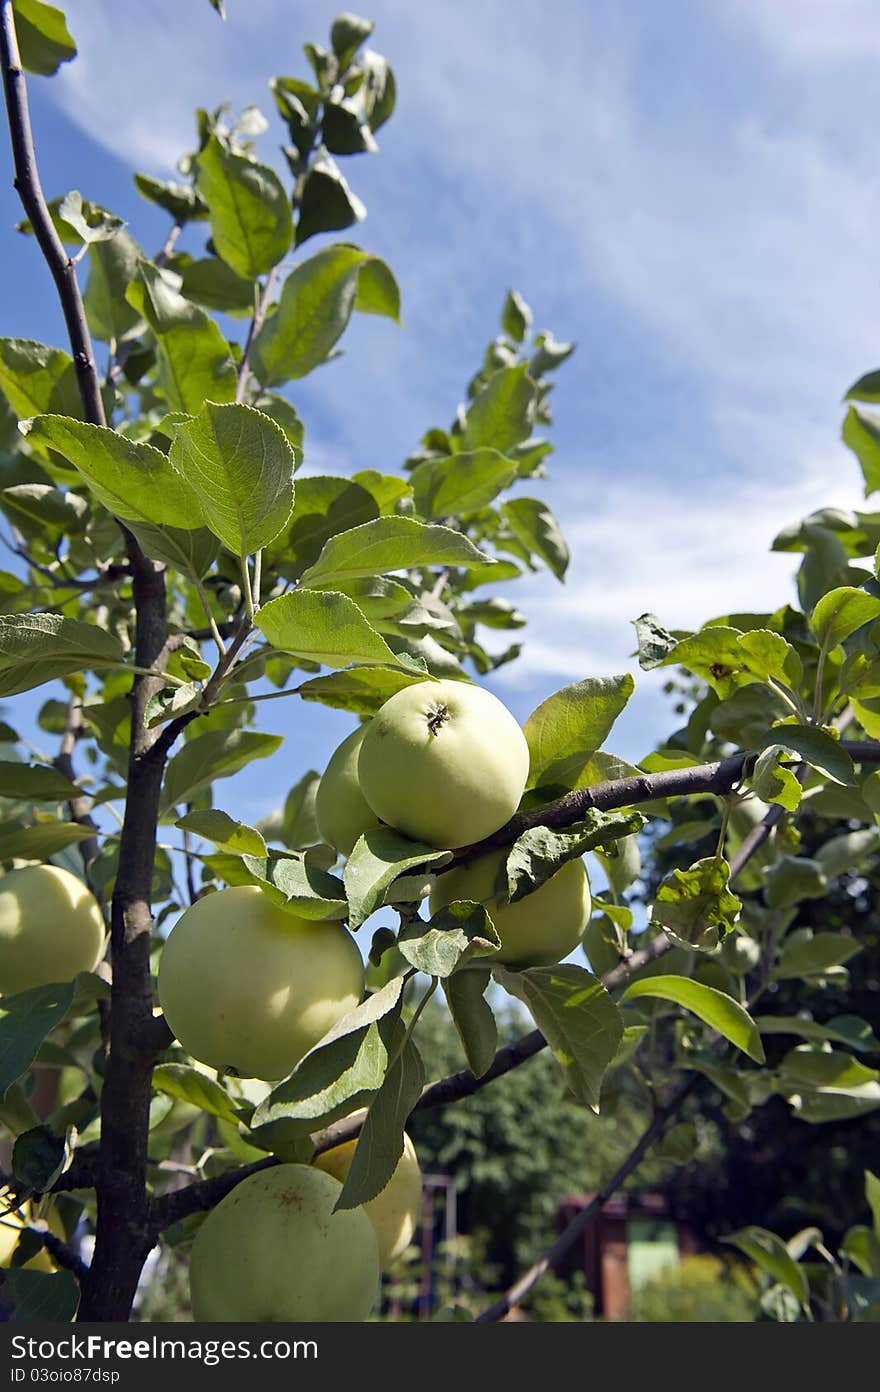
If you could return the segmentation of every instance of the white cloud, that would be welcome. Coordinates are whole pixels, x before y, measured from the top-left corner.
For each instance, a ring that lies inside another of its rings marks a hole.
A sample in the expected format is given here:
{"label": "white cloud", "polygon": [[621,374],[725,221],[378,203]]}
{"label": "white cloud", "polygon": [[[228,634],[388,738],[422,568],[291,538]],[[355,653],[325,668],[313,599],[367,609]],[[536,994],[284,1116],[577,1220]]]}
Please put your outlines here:
{"label": "white cloud", "polygon": [[[318,457],[332,468],[394,468],[423,426],[449,415],[483,325],[489,284],[499,299],[505,275],[514,276],[582,345],[559,387],[560,475],[549,491],[577,555],[567,588],[529,580],[516,597],[537,621],[520,662],[498,675],[511,686],[622,668],[630,650],[629,619],[651,606],[671,625],[694,624],[730,608],[764,607],[782,593],[793,562],[767,553],[775,531],[817,505],[857,505],[856,468],[836,443],[842,389],[872,362],[878,304],[875,230],[880,218],[873,131],[861,64],[880,49],[880,14],[871,0],[724,0],[704,12],[702,39],[723,50],[725,83],[703,83],[698,35],[676,48],[682,83],[645,91],[650,4],[621,7],[455,0],[433,7],[374,0],[378,46],[391,54],[400,75],[400,112],[384,137],[379,166],[358,166],[381,194],[363,240],[388,255],[404,286],[405,332],[364,321],[349,332],[350,359],[296,386]],[[325,31],[333,5],[257,0],[230,4],[230,25],[220,26],[206,2],[182,12],[176,0],[76,0],[67,7],[84,52],[56,88],[68,113],[99,141],[158,170],[192,138],[192,107],[230,96],[239,106],[261,96],[272,70],[300,71],[299,41]]]}

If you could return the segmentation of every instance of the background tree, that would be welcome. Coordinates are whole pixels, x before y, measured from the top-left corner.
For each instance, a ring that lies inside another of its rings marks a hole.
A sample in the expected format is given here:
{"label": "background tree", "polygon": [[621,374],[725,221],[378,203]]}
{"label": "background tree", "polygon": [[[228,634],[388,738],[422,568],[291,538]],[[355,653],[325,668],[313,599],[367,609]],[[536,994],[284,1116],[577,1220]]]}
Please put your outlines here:
{"label": "background tree", "polygon": [[[827,1020],[775,1010],[777,982],[833,986],[862,947],[848,922],[812,934],[796,914],[876,852],[878,733],[876,518],[820,514],[778,543],[804,553],[797,607],[717,617],[696,633],[670,632],[650,614],[636,621],[641,667],[679,669],[709,688],[679,733],[635,768],[604,747],[633,690],[633,677],[587,678],[548,696],[526,722],[528,786],[514,818],[476,845],[437,849],[380,825],[358,838],[342,870],[314,824],[315,772],[293,785],[281,815],[255,828],[218,806],[224,776],[277,751],[281,739],[252,728],[257,701],[296,697],[369,718],[414,683],[487,674],[518,651],[483,647],[482,629],[516,630],[522,616],[492,588],[538,566],[563,579],[569,554],[557,520],[531,488],[545,468],[552,377],[572,347],[531,331],[531,310],[514,292],[449,428],[431,427],[399,475],[299,476],[305,430],[285,389],[332,357],[354,311],[399,319],[399,289],[384,262],[346,241],[301,250],[313,235],[351,228],[362,211],[337,161],[370,150],[394,106],[394,75],[370,47],[371,22],[346,14],[333,21],[328,47],[305,45],[311,76],[277,77],[271,86],[285,133],[286,180],[257,156],[258,114],[199,111],[196,149],[181,160],[182,184],[136,176],[140,193],[169,212],[167,240],[151,260],[115,216],[72,191],[46,204],[36,168],[23,69],[48,75],[76,52],[60,13],[39,0],[0,0],[0,40],[17,189],[63,304],[72,352],[24,339],[0,340],[0,386],[5,399],[3,508],[22,570],[6,575],[0,627],[0,697],[61,681],[39,718],[60,740],[56,759],[41,756],[6,726],[0,792],[9,800],[0,838],[9,895],[18,863],[67,859],[110,912],[110,960],[61,983],[48,977],[1,1000],[4,1124],[15,1139],[6,1184],[10,1210],[32,1200],[64,1220],[65,1239],[28,1220],[3,1287],[18,1316],[126,1320],[145,1260],[158,1241],[184,1244],[236,1185],[362,1136],[335,1207],[358,1211],[385,1188],[401,1154],[408,1117],[464,1100],[549,1048],[575,1106],[645,1118],[638,1136],[548,1253],[477,1317],[496,1321],[527,1296],[658,1144],[685,1158],[695,1135],[681,1111],[706,1079],[722,1091],[735,1118],[780,1096],[805,1123],[862,1117],[880,1103],[871,1027],[851,1010]],[[257,888],[266,911],[359,932],[376,913],[368,996],[267,1092],[186,1056],[155,1003],[165,928],[194,899],[221,889]],[[500,871],[489,905],[498,918],[586,854],[603,889],[584,942],[590,965],[501,966],[493,915],[474,901],[426,904],[435,879],[494,851]],[[468,1066],[428,1086],[418,1045],[424,1005],[439,986],[444,992]],[[707,846],[658,881],[635,941],[640,833],[651,823],[646,845]],[[811,1295],[770,1241],[746,1231],[737,1242],[811,1315]],[[532,1014],[536,1028],[497,1049],[497,1024],[484,996],[490,978]],[[797,816],[830,801],[853,827],[803,854]],[[844,431],[874,490],[877,417],[853,405]],[[57,1105],[39,1115],[30,1066],[63,1069]],[[873,1300],[843,1269],[836,1311],[861,1319]],[[95,1231],[94,1255],[86,1267],[71,1241],[84,1224]],[[62,1269],[52,1275],[22,1266],[42,1246]],[[850,391],[859,403],[878,399],[872,373]],[[99,375],[92,339],[105,343],[109,368]],[[869,1244],[862,1279],[880,1278]],[[182,250],[191,223],[198,253]]]}

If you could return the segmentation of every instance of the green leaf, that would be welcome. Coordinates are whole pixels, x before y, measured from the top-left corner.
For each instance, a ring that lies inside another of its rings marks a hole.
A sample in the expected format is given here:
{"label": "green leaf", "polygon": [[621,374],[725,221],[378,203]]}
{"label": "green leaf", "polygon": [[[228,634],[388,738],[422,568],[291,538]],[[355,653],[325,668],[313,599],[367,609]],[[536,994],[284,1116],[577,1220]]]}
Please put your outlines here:
{"label": "green leaf", "polygon": [[447,864],[452,858],[451,852],[437,850],[404,837],[389,828],[371,829],[358,840],[345,866],[343,877],[350,910],[349,924],[353,931],[360,927],[372,913],[386,902],[387,891],[398,877],[418,867],[437,867]]}
{"label": "green leaf", "polygon": [[167,211],[174,220],[183,224],[189,221],[207,219],[208,215],[207,205],[198,191],[193,185],[161,180],[137,172],[134,176],[135,184],[142,197]]}
{"label": "green leaf", "polygon": [[720,991],[684,977],[659,975],[632,982],[626,989],[621,999],[625,1001],[647,997],[666,1000],[684,1007],[758,1063],[764,1063],[765,1057],[759,1032],[753,1019],[739,1003]]}
{"label": "green leaf", "polygon": [[126,300],[126,290],[136,276],[143,253],[134,239],[123,228],[109,241],[98,242],[89,247],[88,256],[90,271],[83,298],[89,328],[93,336],[107,342],[114,340],[118,343],[128,336],[140,321],[138,311]]}
{"label": "green leaf", "polygon": [[326,541],[316,562],[302,574],[301,583],[306,588],[325,589],[355,579],[426,565],[446,565],[464,568],[477,568],[490,562],[463,534],[447,527],[425,524],[409,517],[388,516],[378,518],[331,537]]}
{"label": "green leaf", "polygon": [[311,159],[300,190],[299,217],[296,226],[295,246],[299,247],[311,236],[325,232],[343,230],[366,217],[366,210],[361,200],[353,194],[335,161],[327,153],[326,148],[322,148],[322,152]]}
{"label": "green leaf", "polygon": [[513,481],[517,474],[516,465],[496,449],[482,448],[423,462],[412,471],[411,478],[416,509],[422,516],[433,518],[455,515],[462,516],[486,506]]}
{"label": "green leaf", "polygon": [[358,276],[354,308],[357,312],[391,318],[396,323],[400,324],[400,291],[393,274],[386,263],[375,257],[368,257],[361,266]]}
{"label": "green leaf", "polygon": [[364,95],[364,104],[366,117],[371,129],[375,132],[389,119],[393,112],[396,99],[396,86],[393,71],[383,56],[372,50],[365,50],[361,55],[359,64],[365,72]]}
{"label": "green leaf", "polygon": [[809,1310],[809,1285],[806,1273],[791,1256],[784,1242],[774,1234],[759,1227],[749,1226],[721,1240],[735,1246],[793,1294],[804,1310]]}
{"label": "green leaf", "polygon": [[139,279],[131,283],[126,291],[126,298],[146,321],[156,338],[159,354],[159,384],[170,409],[196,414],[206,401],[221,403],[235,401],[237,375],[227,342],[216,323],[201,310],[179,295],[167,274],[143,260],[139,267]]}
{"label": "green leaf", "polygon": [[501,944],[491,920],[484,907],[475,903],[462,901],[453,903],[435,913],[427,924],[421,920],[405,925],[398,937],[398,949],[410,964],[428,975],[442,979],[447,978],[465,962],[476,956],[490,955],[500,949]]}
{"label": "green leaf", "polygon": [[0,997],[0,1100],[4,1099],[11,1085],[27,1071],[46,1037],[61,1022],[73,1003],[76,989],[75,980],[41,986],[16,994]]}
{"label": "green leaf", "polygon": [[866,1276],[880,1276],[880,1240],[867,1226],[855,1225],[847,1230],[839,1249],[840,1255],[848,1258]]}
{"label": "green leaf", "polygon": [[165,454],[148,444],[136,442],[111,429],[56,415],[40,415],[23,424],[22,428],[28,439],[38,441],[60,454],[84,476],[97,500],[118,518],[185,529],[203,525],[202,510],[196,495]]}
{"label": "green leaf", "polygon": [[862,1116],[880,1107],[880,1083],[872,1082],[849,1089],[802,1089],[788,1098],[796,1118],[809,1124],[835,1123]]}
{"label": "green leaf", "polygon": [[498,1033],[494,1014],[484,996],[491,977],[490,970],[471,967],[468,971],[455,973],[444,981],[443,986],[450,1012],[465,1053],[467,1065],[474,1077],[482,1077],[492,1064],[497,1049]]}
{"label": "green leaf", "polygon": [[358,285],[362,269],[371,258],[357,247],[340,244],[325,249],[298,265],[284,282],[276,311],[266,321],[254,340],[251,356],[253,370],[262,385],[268,386],[303,377],[328,358],[357,306]]}
{"label": "green leaf", "polygon": [[331,476],[307,476],[298,478],[296,485],[296,506],[289,526],[271,549],[271,562],[285,578],[298,579],[306,568],[316,561],[325,543],[331,538],[378,516],[379,508],[375,499],[367,489],[351,479]]}
{"label": "green leaf", "polygon": [[266,846],[262,835],[254,828],[236,820],[220,810],[192,811],[176,821],[175,825],[217,845],[220,850],[232,854],[247,854],[257,856],[266,856]]}
{"label": "green leaf", "polygon": [[827,592],[816,605],[811,616],[811,625],[824,649],[829,650],[843,642],[863,625],[875,621],[880,615],[880,598],[850,586],[843,586]]}
{"label": "green leaf", "polygon": [[0,761],[0,796],[22,800],[55,802],[66,801],[81,795],[81,789],[53,768],[46,765],[28,765],[12,761]]}
{"label": "green leaf", "polygon": [[830,969],[844,964],[862,950],[862,945],[854,939],[839,933],[823,932],[808,935],[808,930],[804,930],[804,935],[790,936],[784,943],[779,962],[770,975],[775,979],[799,978],[822,975]]}
{"label": "green leaf", "polygon": [[675,1165],[684,1165],[694,1159],[699,1149],[699,1135],[693,1122],[682,1122],[670,1128],[663,1137],[657,1151],[660,1158]]}
{"label": "green leaf", "polygon": [[880,489],[880,418],[875,413],[862,410],[855,406],[850,406],[842,426],[842,440],[855,454],[861,467],[864,478],[866,496]]}
{"label": "green leaf", "polygon": [[271,850],[265,857],[223,853],[205,858],[205,864],[229,885],[256,884],[275,903],[309,920],[336,920],[346,917],[348,910],[341,881],[310,861],[307,855]]}
{"label": "green leaf", "polygon": [[764,749],[755,764],[751,777],[752,788],[757,797],[764,801],[777,803],[789,811],[795,811],[800,803],[803,789],[801,784],[791,769],[782,764],[781,760],[788,757],[786,749],[779,745],[771,745]]}
{"label": "green leaf", "polygon": [[515,536],[528,552],[543,561],[557,579],[562,580],[569,564],[570,554],[558,521],[548,507],[538,500],[520,497],[503,503],[502,514]]}
{"label": "green leaf", "polygon": [[532,312],[530,308],[517,291],[512,289],[507,292],[502,312],[501,323],[503,332],[515,343],[521,344],[532,323]]}
{"label": "green leaf", "polygon": [[54,75],[62,63],[72,60],[77,54],[76,45],[67,27],[65,16],[61,10],[40,0],[11,0],[22,65],[26,71],[37,75],[48,76]]}
{"label": "green leaf", "polygon": [[745,652],[748,669],[761,678],[775,680],[797,691],[802,680],[803,671],[801,660],[793,646],[780,634],[768,629],[753,629],[743,634],[740,639],[740,647]]}
{"label": "green leaf", "polygon": [[548,371],[554,371],[574,352],[576,345],[572,343],[563,343],[556,341],[550,332],[538,334],[535,339],[536,351],[529,363],[529,371],[536,380]]}
{"label": "green leaf", "polygon": [[321,136],[325,149],[332,154],[345,155],[368,152],[376,152],[378,148],[369,126],[364,122],[356,101],[339,100],[325,103],[321,125]]}
{"label": "green leaf", "polygon": [[496,370],[477,394],[468,409],[462,444],[463,450],[476,450],[486,447],[503,453],[528,437],[531,431],[536,388],[525,365]]}
{"label": "green leaf", "polygon": [[152,1083],[154,1091],[186,1102],[213,1116],[232,1122],[236,1121],[236,1104],[218,1082],[194,1068],[174,1063],[164,1063],[157,1066],[153,1072]]}
{"label": "green leaf", "polygon": [[114,635],[95,625],[52,614],[23,614],[19,615],[0,615],[0,697],[18,694],[61,676],[97,668],[121,665],[124,655],[121,645]]}
{"label": "green leaf", "polygon": [[565,863],[599,847],[609,847],[620,838],[635,834],[645,826],[647,820],[638,812],[615,812],[607,813],[589,808],[582,821],[559,831],[544,827],[535,827],[520,835],[509,851],[506,862],[507,893],[511,904],[525,897],[553,876]]}
{"label": "green leaf", "polygon": [[632,622],[636,630],[639,665],[644,670],[650,670],[664,664],[667,657],[677,646],[679,640],[662,627],[654,614],[646,613]]}
{"label": "green leaf", "polygon": [[852,1058],[850,1054],[804,1043],[787,1053],[779,1066],[784,1086],[806,1086],[835,1091],[859,1088],[868,1083],[877,1082],[880,1075],[877,1070],[869,1068]]}
{"label": "green leaf", "polygon": [[834,879],[852,869],[863,865],[876,851],[880,834],[880,830],[876,826],[842,834],[824,842],[815,853],[815,859],[829,879]]}
{"label": "green leaf", "polygon": [[294,502],[293,475],[297,462],[283,429],[268,417],[250,407],[239,404],[216,405],[207,401],[196,417],[177,426],[170,456],[174,468],[199,498],[208,527],[233,554],[240,556],[255,553],[271,543],[287,524]]}
{"label": "green leaf", "polygon": [[872,371],[860,377],[846,393],[844,399],[870,403],[880,403],[880,371]]}
{"label": "green leaf", "polygon": [[42,1193],[51,1188],[63,1170],[71,1152],[66,1135],[56,1135],[48,1125],[40,1124],[20,1134],[13,1145],[12,1166],[14,1177],[29,1189]]}
{"label": "green leaf", "polygon": [[78,190],[72,190],[61,199],[58,208],[58,218],[72,229],[83,245],[110,240],[118,234],[124,225],[123,220],[102,209],[96,209],[94,205],[84,206],[82,195]]}
{"label": "green leaf", "polygon": [[870,1171],[865,1170],[865,1189],[866,1197],[872,1212],[873,1227],[875,1236],[880,1240],[880,1178]]}
{"label": "green leaf", "polygon": [[283,742],[283,737],[259,732],[233,729],[209,731],[190,740],[169,761],[163,787],[163,806],[166,810],[178,804],[192,802],[196,794],[216,779],[230,776],[254,760],[267,757],[276,751]]}
{"label": "green leaf", "polygon": [[167,527],[161,528],[145,523],[130,521],[129,525],[147,555],[155,559],[163,561],[183,574],[196,579],[202,579],[211,567],[220,550],[219,540],[205,527],[188,530]]}
{"label": "green leaf", "polygon": [[27,826],[17,820],[0,822],[0,861],[7,861],[16,858],[38,860],[43,860],[78,842],[89,839],[93,834],[92,830],[78,823],[58,821],[43,821]]}
{"label": "green leaf", "polygon": [[[393,1051],[401,1045],[405,1033],[399,1018],[404,979],[397,976],[338,1021],[299,1063],[289,1078],[280,1083],[256,1109],[251,1123],[254,1128],[267,1128],[283,1122],[289,1136],[306,1135],[363,1106],[382,1085]],[[265,1132],[265,1140],[271,1140],[271,1133]]]}
{"label": "green leaf", "polygon": [[833,736],[815,727],[784,723],[773,727],[759,744],[761,748],[775,747],[785,749],[836,783],[852,786],[856,781],[852,759]]}
{"label": "green leaf", "polygon": [[340,73],[344,71],[348,66],[357,51],[372,33],[375,27],[373,22],[350,13],[343,13],[333,20],[330,31],[331,46],[339,62]]}
{"label": "green leaf", "polygon": [[4,1270],[3,1294],[11,1298],[15,1312],[15,1321],[19,1323],[30,1322],[53,1325],[71,1323],[74,1319],[79,1305],[80,1289],[75,1277],[68,1271],[48,1273],[20,1268]]}
{"label": "green leaf", "polygon": [[755,1022],[762,1034],[793,1034],[809,1040],[840,1042],[853,1049],[871,1052],[880,1051],[880,1042],[873,1033],[869,1024],[858,1017],[845,1015],[832,1018],[825,1025],[808,1018],[799,1016],[763,1016],[755,1018]]}
{"label": "green leaf", "polygon": [[590,752],[600,749],[635,688],[631,674],[606,678],[589,678],[562,688],[542,702],[527,719],[523,728],[530,752],[529,787],[558,783],[568,786],[566,777],[574,764],[582,764]]}
{"label": "green leaf", "polygon": [[330,707],[366,715],[374,715],[390,697],[407,686],[428,679],[426,674],[409,672],[402,668],[359,666],[335,672],[309,680],[298,687],[297,692],[305,700],[317,701]]}
{"label": "green leaf", "polygon": [[729,889],[730,866],[725,859],[713,856],[697,860],[685,871],[675,869],[659,886],[650,912],[651,922],[663,928],[670,940],[677,945],[701,951],[713,951],[733,928],[739,917],[742,907],[741,902]]}
{"label": "green leaf", "polygon": [[345,595],[327,591],[296,590],[271,601],[257,613],[256,623],[272,646],[282,651],[333,667],[343,667],[352,663],[407,665],[406,659],[397,657],[379,633],[368,623],[355,603]]}
{"label": "green leaf", "polygon": [[37,413],[55,411],[64,415],[81,417],[82,408],[73,361],[67,353],[32,340],[3,337],[0,341],[0,387],[18,419],[28,418]]}
{"label": "green leaf", "polygon": [[208,207],[213,241],[219,256],[242,278],[250,280],[268,271],[284,257],[290,248],[293,229],[292,213],[290,201],[278,177],[271,168],[231,151],[213,134],[196,159],[198,189]]}
{"label": "green leaf", "polygon": [[399,1056],[388,1070],[380,1088],[370,1103],[343,1189],[333,1211],[357,1207],[373,1198],[383,1190],[393,1175],[404,1149],[404,1126],[424,1087],[425,1071],[418,1049],[412,1041],[408,1041]]}
{"label": "green leaf", "polygon": [[[254,311],[254,283],[238,275],[222,260],[215,256],[211,256],[178,265],[182,279],[181,291],[185,297],[204,308],[243,317],[250,317]],[[257,402],[252,402],[258,409],[262,409]]]}
{"label": "green leaf", "polygon": [[599,980],[584,968],[568,965],[547,968],[531,968],[517,973],[495,966],[493,973],[499,985],[526,1005],[563,1071],[567,1085],[580,1103],[598,1111],[603,1076],[618,1050],[623,1034],[623,1022],[620,1012]]}
{"label": "green leaf", "polygon": [[604,1073],[617,1052],[624,1030],[621,1014],[600,980],[582,966],[531,967],[523,972],[512,972],[496,966],[492,971],[498,983],[527,1006],[564,1074],[567,1085],[579,1102],[597,1112]]}
{"label": "green leaf", "polygon": [[51,530],[54,535],[73,535],[83,532],[88,520],[89,508],[88,501],[76,493],[64,492],[54,486],[36,483],[9,486],[1,490],[0,497],[4,511],[13,514],[13,519],[26,527],[35,523],[40,531]]}
{"label": "green leaf", "polygon": [[807,898],[822,898],[827,891],[828,879],[821,865],[815,860],[799,857],[783,856],[767,870],[765,878],[765,899],[768,907],[776,909],[787,908]]}

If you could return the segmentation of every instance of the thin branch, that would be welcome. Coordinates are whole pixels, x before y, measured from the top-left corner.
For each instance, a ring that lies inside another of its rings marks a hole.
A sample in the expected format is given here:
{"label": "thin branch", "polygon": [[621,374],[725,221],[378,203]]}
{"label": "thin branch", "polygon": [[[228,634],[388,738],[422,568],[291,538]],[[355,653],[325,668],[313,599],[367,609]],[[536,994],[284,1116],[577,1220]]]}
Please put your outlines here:
{"label": "thin branch", "polygon": [[647,1152],[664,1133],[700,1080],[700,1075],[695,1072],[677,1090],[669,1102],[656,1111],[651,1122],[637,1143],[607,1182],[563,1230],[544,1255],[495,1302],[476,1317],[476,1322],[499,1322],[528,1295],[541,1278],[558,1263],[598,1215],[602,1207],[638,1167]]}
{"label": "thin branch", "polygon": [[[82,729],[82,698],[72,694],[68,702],[65,729],[57,755],[53,762],[56,769],[71,782],[76,782],[76,774],[73,762],[73,754]],[[92,801],[87,795],[72,798],[69,804],[73,820],[96,834],[78,843],[78,849],[87,883],[91,866],[99,853],[100,847],[97,837],[98,827],[90,812]],[[104,908],[103,893],[99,890],[94,895]]]}
{"label": "thin branch", "polygon": [[78,384],[87,420],[99,425],[106,425],[99,380],[83,304],[77,282],[75,265],[62,244],[52,220],[41,185],[37,167],[25,79],[19,52],[11,0],[0,0],[0,53],[15,172],[15,186],[56,285],[69,335]]}
{"label": "thin branch", "polygon": [[254,313],[251,320],[238,370],[238,378],[235,402],[242,403],[247,393],[250,371],[250,356],[254,341],[260,330],[267,314],[279,267],[275,266],[269,270],[262,290],[256,294]]}
{"label": "thin branch", "polygon": [[42,1239],[45,1248],[55,1265],[69,1271],[80,1281],[88,1274],[88,1267],[76,1253],[71,1249],[67,1243],[60,1239],[50,1230],[32,1223],[27,1225],[30,1231],[38,1233]]}
{"label": "thin branch", "polygon": [[183,229],[183,224],[176,220],[172,225],[161,249],[154,259],[154,264],[160,268],[165,266],[173,254],[178,240]]}

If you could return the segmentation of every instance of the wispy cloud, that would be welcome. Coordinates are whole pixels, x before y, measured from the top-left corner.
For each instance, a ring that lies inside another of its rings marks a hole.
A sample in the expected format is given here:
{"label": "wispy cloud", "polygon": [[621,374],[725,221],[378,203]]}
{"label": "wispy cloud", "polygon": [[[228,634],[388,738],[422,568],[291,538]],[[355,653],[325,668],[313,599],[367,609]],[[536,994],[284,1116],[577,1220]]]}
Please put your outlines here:
{"label": "wispy cloud", "polygon": [[[863,83],[865,55],[880,51],[880,12],[867,0],[723,0],[711,7],[663,7],[662,25],[650,0],[626,6],[536,3],[495,0],[424,7],[401,0],[374,0],[378,42],[395,60],[402,88],[399,115],[383,135],[383,155],[357,167],[374,214],[361,238],[390,259],[404,287],[405,333],[371,320],[353,326],[349,357],[296,386],[317,458],[336,472],[367,465],[392,470],[426,424],[447,419],[507,283],[518,282],[554,326],[581,345],[558,388],[558,474],[550,490],[576,554],[568,585],[560,591],[548,577],[526,582],[520,601],[533,618],[522,661],[499,675],[513,690],[627,665],[633,616],[653,607],[672,625],[695,624],[713,613],[777,603],[792,571],[791,558],[767,554],[779,527],[821,503],[858,504],[857,472],[837,441],[841,389],[872,361],[878,306],[875,233],[880,217],[873,130]],[[68,9],[84,53],[55,89],[69,114],[97,140],[155,170],[166,169],[192,136],[192,107],[228,96],[239,106],[260,96],[272,71],[300,69],[299,42],[326,31],[333,4],[232,0],[225,30],[207,6],[165,0],[76,0]]]}

